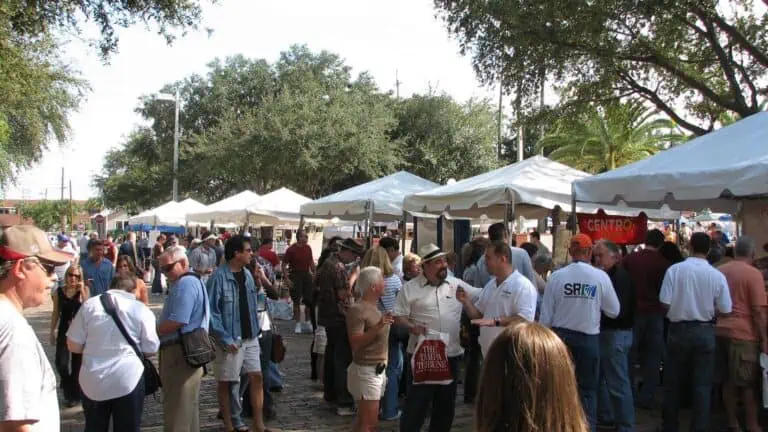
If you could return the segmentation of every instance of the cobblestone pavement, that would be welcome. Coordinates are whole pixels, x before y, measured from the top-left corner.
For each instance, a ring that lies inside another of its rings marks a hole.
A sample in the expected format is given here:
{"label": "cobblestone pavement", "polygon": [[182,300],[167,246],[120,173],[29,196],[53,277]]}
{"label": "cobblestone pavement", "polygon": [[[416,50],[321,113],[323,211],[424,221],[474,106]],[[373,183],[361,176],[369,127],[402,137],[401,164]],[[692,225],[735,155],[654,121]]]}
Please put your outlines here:
{"label": "cobblestone pavement", "polygon": [[[292,322],[280,322],[279,327],[286,340],[288,350],[285,361],[280,365],[285,374],[285,386],[283,392],[276,394],[278,417],[267,424],[272,431],[293,432],[310,431],[325,432],[350,431],[352,419],[348,417],[337,417],[323,398],[319,385],[309,379],[309,349],[311,342],[311,335],[294,335]],[[203,378],[200,399],[200,422],[202,431],[216,431],[223,430],[222,423],[215,418],[218,410],[213,376],[209,375]],[[40,338],[52,363],[54,358],[54,347],[47,343],[50,318],[51,304],[49,303],[25,313]],[[161,431],[163,422],[161,401],[162,397],[161,391],[156,398],[148,397],[145,402],[142,425],[142,431]],[[62,432],[78,432],[83,430],[84,420],[80,406],[69,409],[62,407]],[[472,406],[457,402],[456,414],[452,431],[472,431]],[[638,412],[638,432],[653,431],[659,423],[658,418],[653,418]],[[380,429],[385,432],[399,431],[397,422],[383,422]],[[162,298],[153,296],[151,308],[159,316]],[[460,385],[457,401],[462,401]]]}

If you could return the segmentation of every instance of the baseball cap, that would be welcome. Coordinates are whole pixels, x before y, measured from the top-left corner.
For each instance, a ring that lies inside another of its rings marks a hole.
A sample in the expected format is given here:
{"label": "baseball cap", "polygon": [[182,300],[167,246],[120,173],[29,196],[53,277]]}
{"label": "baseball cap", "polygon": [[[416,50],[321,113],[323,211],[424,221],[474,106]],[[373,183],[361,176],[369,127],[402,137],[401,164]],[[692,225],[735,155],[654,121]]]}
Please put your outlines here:
{"label": "baseball cap", "polygon": [[593,243],[591,238],[587,235],[583,233],[579,233],[574,235],[571,240],[571,244],[577,244],[579,248],[585,249],[593,247]]}
{"label": "baseball cap", "polygon": [[58,242],[68,242],[69,240],[69,238],[64,234],[58,234],[57,237]]}
{"label": "baseball cap", "polygon": [[3,230],[0,240],[0,259],[8,261],[20,260],[26,258],[35,257],[57,265],[61,265],[72,260],[74,256],[68,253],[54,250],[45,233],[37,227],[30,225],[14,225]]}

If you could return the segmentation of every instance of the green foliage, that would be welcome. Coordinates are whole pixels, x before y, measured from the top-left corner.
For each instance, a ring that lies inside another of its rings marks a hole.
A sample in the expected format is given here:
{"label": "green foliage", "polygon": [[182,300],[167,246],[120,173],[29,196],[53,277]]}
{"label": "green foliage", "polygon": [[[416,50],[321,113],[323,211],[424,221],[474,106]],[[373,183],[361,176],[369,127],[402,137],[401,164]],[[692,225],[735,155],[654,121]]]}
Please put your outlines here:
{"label": "green foliage", "polygon": [[15,34],[27,38],[36,38],[55,30],[72,31],[81,34],[81,22],[93,22],[99,27],[100,39],[94,42],[99,48],[104,58],[116,51],[118,43],[118,28],[125,28],[140,23],[146,26],[154,25],[157,32],[166,38],[169,44],[176,38],[176,31],[184,32],[190,28],[195,28],[201,17],[200,2],[195,0],[112,0],[108,1],[93,0],[28,1],[22,0],[4,0],[0,5],[0,17],[5,16]]}
{"label": "green foliage", "polygon": [[451,178],[462,179],[488,171],[497,167],[496,149],[497,137],[496,111],[486,100],[470,100],[462,105],[453,100],[448,94],[415,96],[402,101],[397,111],[397,125],[392,135],[395,140],[401,140],[404,154],[405,168],[415,174],[442,184]]}
{"label": "green foliage", "polygon": [[599,106],[590,106],[582,112],[563,118],[557,122],[553,130],[546,134],[536,145],[537,151],[544,151],[550,158],[584,171],[595,173],[608,171],[644,158],[684,140],[685,137],[675,132],[673,122],[659,117],[658,111],[649,109],[636,99],[626,102],[614,102]]}
{"label": "green foliage", "polygon": [[[484,101],[471,101],[462,106],[446,96],[420,96],[400,102],[380,91],[368,73],[352,77],[350,68],[338,55],[324,51],[312,52],[305,46],[291,46],[275,63],[238,56],[211,62],[206,76],[194,75],[178,83],[165,86],[160,92],[173,92],[178,85],[181,100],[179,178],[181,194],[210,203],[248,188],[262,194],[284,186],[311,197],[318,197],[404,169],[442,183],[449,177],[461,178],[483,172],[494,166],[495,116],[492,108]],[[137,110],[148,122],[150,126],[136,129],[122,147],[108,153],[103,172],[94,178],[94,185],[104,193],[108,206],[122,206],[134,211],[163,203],[170,199],[172,176],[173,104],[148,96],[143,98]]]}
{"label": "green foliage", "polygon": [[765,83],[768,69],[768,14],[763,7],[750,0],[677,0],[643,1],[610,0],[592,1],[549,0],[536,2],[519,0],[500,1],[434,0],[450,32],[458,37],[464,53],[471,53],[478,76],[486,83],[501,82],[520,97],[523,108],[535,106],[543,80],[552,84],[561,92],[564,106],[587,106],[593,102],[601,103],[630,96],[642,98],[672,119],[679,126],[700,136],[715,127],[721,115],[730,112],[746,117],[759,111],[760,102],[768,93]]}
{"label": "green foliage", "polygon": [[[37,227],[46,231],[51,231],[55,229],[61,229],[61,225],[62,217],[68,217],[69,213],[70,205],[69,201],[51,200],[44,200],[31,203],[20,205],[20,211],[23,217],[32,219]],[[79,213],[79,206],[73,202],[73,213]]]}

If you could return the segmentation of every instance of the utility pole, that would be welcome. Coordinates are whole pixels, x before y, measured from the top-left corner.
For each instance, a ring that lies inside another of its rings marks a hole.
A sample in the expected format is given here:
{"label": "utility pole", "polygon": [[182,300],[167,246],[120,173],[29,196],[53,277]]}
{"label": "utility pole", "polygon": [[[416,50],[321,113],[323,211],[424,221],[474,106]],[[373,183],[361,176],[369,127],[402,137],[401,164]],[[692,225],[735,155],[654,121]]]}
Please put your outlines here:
{"label": "utility pole", "polygon": [[396,69],[396,83],[395,81],[396,89],[396,96],[398,100],[400,97],[400,86],[402,83],[399,79],[399,71],[400,70]]}
{"label": "utility pole", "polygon": [[69,213],[70,231],[74,231],[75,230],[74,221],[73,206],[72,189],[72,182],[70,178],[69,185]]}
{"label": "utility pole", "polygon": [[175,95],[175,117],[174,140],[173,165],[173,201],[178,202],[178,167],[179,145],[179,88],[177,87]]}
{"label": "utility pole", "polygon": [[503,94],[503,81],[500,81],[499,86],[499,96],[498,119],[497,118],[498,126],[498,132],[497,155],[497,159],[500,160],[502,159],[502,116]]}
{"label": "utility pole", "polygon": [[61,195],[60,200],[63,201],[64,199],[64,188],[65,190],[64,181],[64,167],[62,167],[61,174]]}

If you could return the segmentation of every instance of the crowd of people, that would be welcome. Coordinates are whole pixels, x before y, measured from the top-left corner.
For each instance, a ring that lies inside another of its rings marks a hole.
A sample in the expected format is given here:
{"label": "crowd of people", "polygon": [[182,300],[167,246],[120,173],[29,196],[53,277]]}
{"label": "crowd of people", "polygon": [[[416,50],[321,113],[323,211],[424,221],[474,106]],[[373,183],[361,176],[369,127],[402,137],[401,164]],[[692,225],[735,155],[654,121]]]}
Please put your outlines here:
{"label": "crowd of people", "polygon": [[[199,239],[160,236],[148,253],[130,233],[120,245],[89,236],[83,255],[62,235],[54,248],[39,229],[26,226],[7,227],[0,242],[0,363],[0,420],[42,431],[59,418],[55,376],[22,310],[42,304],[46,289],[53,286],[50,343],[56,346],[55,362],[66,406],[83,405],[87,431],[123,431],[139,431],[147,385],[144,359],[158,355],[165,431],[199,431],[200,382],[208,364],[216,379],[219,417],[227,431],[267,430],[266,423],[277,415],[273,392],[282,388],[276,370],[276,339],[267,301],[280,298],[278,272],[289,290],[297,332],[312,334],[310,379],[321,381],[324,398],[340,416],[354,416],[353,431],[376,431],[380,422],[398,422],[401,432],[421,431],[427,421],[432,432],[452,429],[458,385],[464,385],[464,402],[475,404],[475,431],[634,431],[636,409],[662,410],[662,431],[677,432],[680,407],[688,400],[696,414],[692,419],[692,431],[708,431],[713,389],[720,388],[729,428],[740,431],[738,403],[743,403],[747,431],[757,432],[759,399],[754,392],[760,377],[759,353],[768,353],[765,287],[762,274],[752,266],[756,244],[744,235],[714,263],[712,249],[722,247],[722,239],[700,231],[687,236],[685,253],[660,230],[649,230],[644,244],[630,254],[612,242],[577,234],[569,240],[569,263],[556,269],[537,232],[517,248],[504,223],[490,225],[487,237],[475,237],[454,255],[430,243],[403,256],[396,238],[385,237],[368,249],[360,239],[331,238],[316,263],[305,232],[300,231],[282,259],[272,250],[272,240],[253,241],[247,233],[220,237],[206,233]],[[435,382],[421,379],[422,369],[413,370],[414,358],[427,338],[442,341],[434,364],[443,364],[448,379]],[[157,320],[147,305],[151,293],[162,294],[147,271],[168,280],[161,312]],[[211,357],[202,361],[209,335],[215,344]]]}

